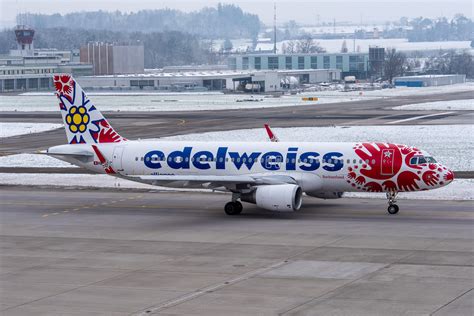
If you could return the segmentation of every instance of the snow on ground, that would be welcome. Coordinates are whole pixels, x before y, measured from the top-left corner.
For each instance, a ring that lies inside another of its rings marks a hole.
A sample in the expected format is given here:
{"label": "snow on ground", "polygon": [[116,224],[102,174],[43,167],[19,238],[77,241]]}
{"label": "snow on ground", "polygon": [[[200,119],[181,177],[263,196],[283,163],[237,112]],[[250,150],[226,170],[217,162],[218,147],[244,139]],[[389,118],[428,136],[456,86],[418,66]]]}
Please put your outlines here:
{"label": "snow on ground", "polygon": [[[56,183],[63,187],[110,188],[143,189],[151,189],[163,191],[190,191],[185,189],[174,189],[155,186],[134,182],[105,175],[73,174],[24,174],[0,173],[0,185],[16,185],[47,186]],[[445,200],[474,200],[473,192],[474,184],[474,179],[458,179],[447,186],[436,190],[419,192],[401,193],[396,197],[399,199],[422,199]],[[347,197],[373,198],[386,199],[385,194],[363,193],[345,193]],[[210,192],[210,190],[203,190],[196,190]],[[311,199],[308,196],[304,199]]]}
{"label": "snow on ground", "polygon": [[[398,143],[413,146],[426,150],[440,162],[454,170],[474,170],[474,159],[473,155],[474,145],[474,125],[417,125],[415,126],[363,126],[313,127],[291,128],[272,128],[280,141],[303,142],[347,142],[376,141]],[[262,125],[262,129],[255,129],[237,130],[183,135],[164,138],[168,140],[189,141],[268,141],[267,135]]]}
{"label": "snow on ground", "polygon": [[474,99],[467,99],[465,100],[456,100],[446,101],[430,102],[414,104],[399,106],[392,108],[395,110],[439,110],[443,111],[452,110],[457,111],[470,110],[474,110]]}
{"label": "snow on ground", "polygon": [[[286,95],[278,98],[268,97],[261,95],[237,95],[217,93],[171,93],[167,94],[150,92],[146,93],[99,93],[90,97],[92,102],[102,111],[174,111],[207,110],[244,109],[256,108],[289,106],[315,104],[325,104],[339,102],[361,101],[380,98],[416,95],[428,95],[451,92],[469,91],[474,89],[474,83],[468,83],[445,86],[417,88],[399,87],[392,89],[388,89],[368,91],[352,91],[348,92],[336,91],[321,91],[307,92],[296,95]],[[58,111],[57,99],[50,93],[30,93],[14,96],[0,96],[0,111]],[[302,101],[303,96],[311,96],[320,98],[315,102]],[[262,101],[254,102],[250,101],[238,102],[245,99],[257,99]]]}
{"label": "snow on ground", "polygon": [[[359,93],[332,93],[314,92],[302,94],[283,96],[277,98],[260,95],[231,95],[217,94],[211,95],[201,94],[197,95],[183,94],[172,94],[166,95],[160,94],[128,95],[130,94],[123,95],[118,93],[114,95],[99,95],[91,96],[90,99],[99,110],[104,111],[185,111],[243,109],[290,106],[319,103],[320,104],[366,100],[370,97],[357,95]],[[26,111],[30,112],[39,111],[59,111],[56,98],[51,95],[18,95],[16,96],[0,96],[0,111]],[[320,97],[317,102],[311,102],[303,101],[302,97],[307,95]],[[257,101],[243,101],[245,100],[259,100]]]}
{"label": "snow on ground", "polygon": [[78,167],[63,161],[54,158],[49,156],[37,154],[17,154],[15,155],[4,156],[0,157],[0,167],[24,167],[28,168],[35,167],[39,168],[48,167],[59,167],[63,168],[70,167]]}
{"label": "snow on ground", "polygon": [[38,133],[47,131],[52,130],[63,127],[63,124],[41,123],[10,123],[0,122],[0,138],[8,137],[27,134]]}

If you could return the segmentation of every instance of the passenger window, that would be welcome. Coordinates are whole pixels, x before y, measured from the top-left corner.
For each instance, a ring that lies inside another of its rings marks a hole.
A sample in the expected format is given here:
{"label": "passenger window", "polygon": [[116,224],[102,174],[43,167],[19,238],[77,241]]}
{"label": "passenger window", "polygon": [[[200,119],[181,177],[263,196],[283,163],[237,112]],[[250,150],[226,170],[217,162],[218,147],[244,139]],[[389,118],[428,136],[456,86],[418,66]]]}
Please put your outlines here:
{"label": "passenger window", "polygon": [[375,164],[376,163],[375,159],[372,159],[372,164]]}
{"label": "passenger window", "polygon": [[356,164],[357,162],[357,160],[355,158],[353,161],[353,164]]}
{"label": "passenger window", "polygon": [[350,159],[347,159],[347,164],[350,164]]}

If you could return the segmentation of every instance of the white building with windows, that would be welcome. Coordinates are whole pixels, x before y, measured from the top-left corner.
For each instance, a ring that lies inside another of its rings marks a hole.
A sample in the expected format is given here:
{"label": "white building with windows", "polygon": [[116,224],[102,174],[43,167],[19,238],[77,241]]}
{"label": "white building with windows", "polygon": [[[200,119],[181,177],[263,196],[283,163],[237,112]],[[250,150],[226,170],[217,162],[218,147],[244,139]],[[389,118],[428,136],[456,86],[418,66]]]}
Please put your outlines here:
{"label": "white building with windows", "polygon": [[311,69],[316,70],[323,70],[338,69],[342,74],[342,76],[354,76],[357,78],[365,78],[368,76],[369,64],[369,53],[339,53],[331,54],[327,53],[309,54],[254,54],[246,54],[230,56],[228,59],[228,68],[234,70],[307,70]]}

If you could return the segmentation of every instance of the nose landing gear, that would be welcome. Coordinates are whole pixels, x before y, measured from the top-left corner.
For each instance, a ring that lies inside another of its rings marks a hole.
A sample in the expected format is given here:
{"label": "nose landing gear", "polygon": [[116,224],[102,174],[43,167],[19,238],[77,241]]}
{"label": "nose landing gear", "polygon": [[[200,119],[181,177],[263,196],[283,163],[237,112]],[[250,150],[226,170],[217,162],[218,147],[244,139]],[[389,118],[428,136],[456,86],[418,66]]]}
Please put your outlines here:
{"label": "nose landing gear", "polygon": [[387,195],[388,203],[389,205],[387,210],[389,214],[393,215],[398,213],[399,209],[398,204],[397,206],[396,201],[395,199],[397,195],[398,192],[394,191],[390,191],[385,195]]}

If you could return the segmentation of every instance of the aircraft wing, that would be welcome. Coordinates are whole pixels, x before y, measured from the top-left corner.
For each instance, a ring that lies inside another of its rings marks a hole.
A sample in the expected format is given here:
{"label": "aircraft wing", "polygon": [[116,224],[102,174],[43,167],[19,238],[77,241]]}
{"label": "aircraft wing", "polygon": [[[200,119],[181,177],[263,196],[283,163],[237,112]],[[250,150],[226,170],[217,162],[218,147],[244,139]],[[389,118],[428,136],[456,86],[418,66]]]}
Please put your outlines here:
{"label": "aircraft wing", "polygon": [[238,191],[248,189],[253,186],[264,185],[287,184],[289,183],[296,184],[296,180],[290,176],[284,175],[248,175],[226,176],[220,176],[178,175],[144,175],[137,177],[132,177],[136,180],[153,185],[163,185],[180,187],[201,188],[215,188],[224,187],[228,190],[233,191]]}

